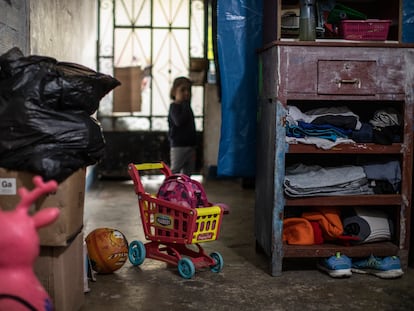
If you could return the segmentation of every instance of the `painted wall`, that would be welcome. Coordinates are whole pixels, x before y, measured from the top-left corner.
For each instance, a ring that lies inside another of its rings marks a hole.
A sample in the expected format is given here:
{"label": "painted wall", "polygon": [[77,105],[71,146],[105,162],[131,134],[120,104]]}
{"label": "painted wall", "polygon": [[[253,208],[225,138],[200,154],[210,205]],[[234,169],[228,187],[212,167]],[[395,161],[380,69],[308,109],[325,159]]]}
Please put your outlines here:
{"label": "painted wall", "polygon": [[29,41],[27,41],[29,29],[29,0],[0,0],[0,54],[2,54],[11,48],[11,47],[18,46],[25,55],[29,50]]}
{"label": "painted wall", "polygon": [[19,47],[25,55],[35,54],[53,57],[61,61],[75,62],[94,69],[96,68],[96,51],[97,29],[96,21],[97,7],[97,0],[0,0],[0,54],[15,46]]}
{"label": "painted wall", "polygon": [[218,156],[218,149],[220,138],[221,116],[221,105],[219,101],[217,88],[216,84],[205,84],[205,95],[204,118],[203,149],[203,167],[204,173],[208,175],[209,169],[213,167],[217,168]]}
{"label": "painted wall", "polygon": [[97,5],[95,0],[30,0],[30,48],[31,54],[36,54],[54,57],[60,61],[66,61],[78,63],[96,70],[96,51],[97,29],[96,23]]}

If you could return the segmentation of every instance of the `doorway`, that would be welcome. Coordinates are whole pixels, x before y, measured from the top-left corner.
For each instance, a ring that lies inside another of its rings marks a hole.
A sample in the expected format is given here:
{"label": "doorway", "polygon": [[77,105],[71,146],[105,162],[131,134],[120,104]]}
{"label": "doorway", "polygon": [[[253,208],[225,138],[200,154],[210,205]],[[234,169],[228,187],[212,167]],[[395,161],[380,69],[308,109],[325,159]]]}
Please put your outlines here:
{"label": "doorway", "polygon": [[207,38],[208,20],[208,0],[98,0],[98,22],[97,67],[98,71],[117,77],[117,71],[124,71],[133,68],[139,72],[124,91],[124,95],[136,100],[136,96],[130,92],[138,93],[138,104],[132,104],[126,107],[119,108],[115,91],[102,99],[98,113],[98,118],[102,125],[108,146],[105,157],[98,167],[99,175],[125,175],[128,162],[150,162],[162,160],[169,163],[169,152],[167,136],[168,126],[167,116],[170,102],[169,91],[173,80],[178,76],[192,76],[194,70],[199,72],[192,90],[192,106],[194,111],[198,136],[197,161],[197,170],[201,167],[203,158],[202,141],[204,125],[204,84],[207,69],[205,65],[200,68],[193,68],[194,64],[200,64],[195,60],[203,60],[207,63],[208,42]]}

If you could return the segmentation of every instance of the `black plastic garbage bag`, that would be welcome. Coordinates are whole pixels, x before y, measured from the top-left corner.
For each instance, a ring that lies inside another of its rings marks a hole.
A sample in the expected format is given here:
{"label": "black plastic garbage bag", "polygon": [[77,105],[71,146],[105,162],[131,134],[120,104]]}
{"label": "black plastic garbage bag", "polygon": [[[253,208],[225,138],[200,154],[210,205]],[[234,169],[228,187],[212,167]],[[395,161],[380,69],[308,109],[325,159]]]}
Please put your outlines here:
{"label": "black plastic garbage bag", "polygon": [[24,170],[39,174],[46,180],[53,179],[59,182],[63,180],[79,168],[96,163],[103,156],[105,143],[100,125],[91,115],[99,108],[99,102],[107,93],[120,84],[117,80],[108,75],[102,74],[77,64],[57,62],[54,58],[39,56],[32,56],[24,57],[19,49],[15,48],[0,56],[0,167],[16,170]]}
{"label": "black plastic garbage bag", "polygon": [[13,93],[17,92],[39,102],[39,105],[44,105],[57,110],[81,110],[86,112],[90,115],[97,111],[101,99],[109,92],[121,83],[119,81],[108,75],[97,72],[91,69],[78,64],[65,62],[59,62],[53,58],[35,55],[24,57],[21,51],[17,48],[13,48],[4,54],[0,56],[0,69],[1,90],[6,91],[10,86]]}

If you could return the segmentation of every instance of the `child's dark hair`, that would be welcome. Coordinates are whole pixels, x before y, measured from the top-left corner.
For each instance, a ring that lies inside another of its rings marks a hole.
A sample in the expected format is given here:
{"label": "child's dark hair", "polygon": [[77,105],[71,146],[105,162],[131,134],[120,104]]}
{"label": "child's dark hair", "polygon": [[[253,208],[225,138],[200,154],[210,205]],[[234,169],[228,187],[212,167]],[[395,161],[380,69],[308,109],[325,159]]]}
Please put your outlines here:
{"label": "child's dark hair", "polygon": [[173,84],[170,91],[170,98],[173,100],[175,100],[175,95],[176,89],[180,86],[184,84],[189,85],[191,88],[192,82],[189,78],[182,76],[181,77],[177,77],[173,82]]}

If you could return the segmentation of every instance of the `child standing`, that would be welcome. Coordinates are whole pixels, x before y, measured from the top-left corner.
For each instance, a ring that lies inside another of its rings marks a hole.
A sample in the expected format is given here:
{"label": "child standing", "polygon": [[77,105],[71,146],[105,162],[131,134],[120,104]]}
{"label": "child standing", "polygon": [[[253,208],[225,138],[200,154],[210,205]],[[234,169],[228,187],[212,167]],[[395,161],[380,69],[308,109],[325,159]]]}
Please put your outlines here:
{"label": "child standing", "polygon": [[170,155],[171,169],[173,173],[182,173],[190,176],[195,168],[195,160],[196,154],[195,150],[196,142],[196,133],[194,115],[191,105],[191,80],[185,77],[179,77],[174,80],[170,93],[170,98],[174,101],[170,104],[168,117],[170,149]]}

